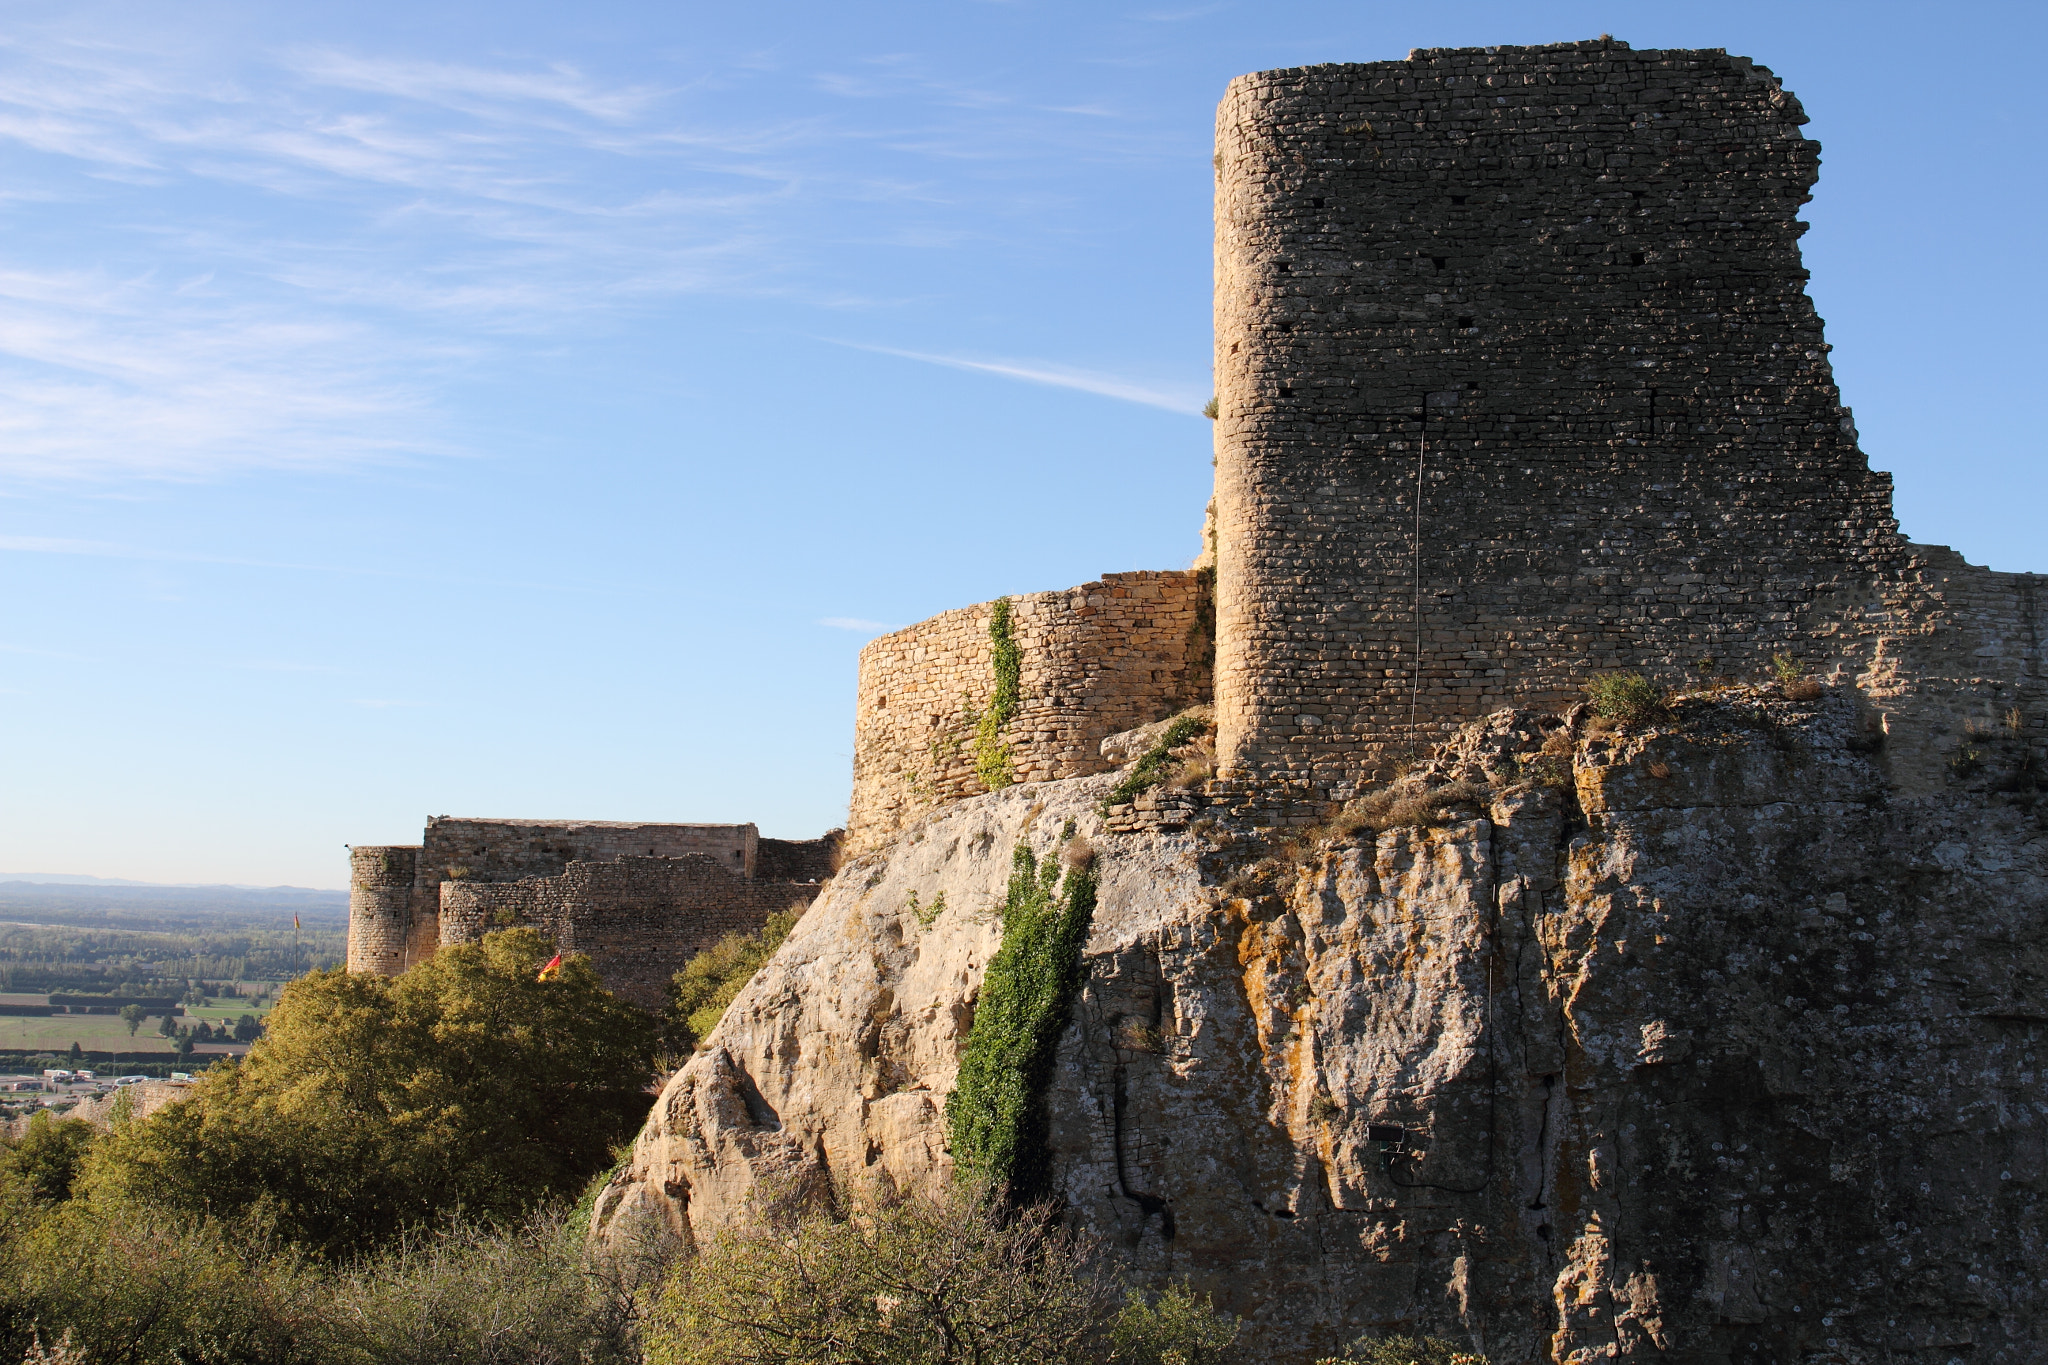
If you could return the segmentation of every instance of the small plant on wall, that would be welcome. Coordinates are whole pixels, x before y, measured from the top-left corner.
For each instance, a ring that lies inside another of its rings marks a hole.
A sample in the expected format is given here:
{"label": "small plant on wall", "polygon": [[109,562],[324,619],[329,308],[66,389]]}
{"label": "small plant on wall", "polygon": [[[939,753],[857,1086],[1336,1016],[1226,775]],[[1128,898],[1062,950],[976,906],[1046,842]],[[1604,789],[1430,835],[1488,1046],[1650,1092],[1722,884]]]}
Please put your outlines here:
{"label": "small plant on wall", "polygon": [[1669,708],[1665,693],[1640,673],[1622,673],[1596,678],[1585,687],[1595,715],[1625,727],[1642,726],[1666,716]]}
{"label": "small plant on wall", "polygon": [[975,737],[973,755],[975,776],[987,791],[997,791],[1015,783],[1013,752],[1001,735],[1018,710],[1021,696],[1021,647],[1013,636],[1011,602],[1003,597],[993,604],[989,629],[992,646],[992,688],[987,704],[973,717]]}

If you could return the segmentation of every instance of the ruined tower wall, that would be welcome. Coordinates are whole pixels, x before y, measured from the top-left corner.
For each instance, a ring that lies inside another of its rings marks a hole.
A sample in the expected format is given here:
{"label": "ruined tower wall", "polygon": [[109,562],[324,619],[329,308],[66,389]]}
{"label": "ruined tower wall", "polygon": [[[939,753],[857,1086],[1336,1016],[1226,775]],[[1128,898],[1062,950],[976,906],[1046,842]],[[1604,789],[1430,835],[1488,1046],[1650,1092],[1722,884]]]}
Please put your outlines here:
{"label": "ruined tower wall", "polygon": [[346,962],[348,970],[390,975],[403,970],[408,934],[412,924],[411,905],[419,846],[355,846],[350,849],[350,906]]}
{"label": "ruined tower wall", "polygon": [[488,930],[515,923],[534,927],[564,952],[587,955],[608,990],[652,1012],[667,1005],[670,979],[696,954],[730,933],[752,931],[777,911],[810,904],[821,884],[754,880],[735,874],[710,855],[686,854],[676,858],[629,856],[606,862],[572,862],[560,875],[502,883],[450,881],[439,886],[440,944],[474,943]]}
{"label": "ruined tower wall", "polygon": [[1662,680],[1764,671],[1773,652],[1813,653],[1818,600],[1863,598],[1900,557],[1887,476],[1869,471],[1832,378],[1820,321],[1804,292],[1796,212],[1817,177],[1818,146],[1801,135],[1802,110],[1766,69],[1719,51],[1636,51],[1605,41],[1547,47],[1417,51],[1406,61],[1268,71],[1233,81],[1219,112],[1217,158],[1218,718],[1224,766],[1342,789],[1455,722],[1501,706],[1564,702],[1596,673],[1639,668]]}
{"label": "ruined tower wall", "polygon": [[421,877],[436,885],[443,880],[515,881],[525,877],[558,875],[573,861],[607,861],[626,856],[680,857],[692,853],[708,855],[745,877],[753,874],[758,837],[755,825],[506,819],[442,818],[429,819],[420,862]]}
{"label": "ruined tower wall", "polygon": [[[540,904],[556,892],[531,887],[564,877],[570,868],[611,865],[625,859],[659,863],[677,860],[721,869],[726,881],[697,879],[692,886],[729,889],[725,901],[751,925],[772,911],[815,894],[815,883],[829,878],[837,856],[839,832],[811,841],[761,840],[753,824],[691,824],[433,817],[420,846],[359,847],[351,853],[350,969],[393,976],[430,959],[444,942],[470,941],[481,929],[443,924],[447,888],[527,884],[513,902]],[[659,875],[615,876],[583,872],[566,885],[575,907],[575,950],[630,957],[661,937],[647,927],[663,901],[648,889]],[[686,921],[674,930],[687,936],[695,922],[722,923],[719,905],[694,892],[674,902]],[[613,890],[623,898],[614,906],[603,899]]]}
{"label": "ruined tower wall", "polygon": [[[1098,751],[1102,739],[1209,699],[1211,648],[1208,574],[1193,570],[1118,573],[1071,589],[1011,597],[1012,637],[1021,650],[1019,707],[1001,734],[1016,782],[1042,781],[1092,774],[1110,767]],[[860,654],[853,788],[847,837],[854,852],[880,844],[925,811],[986,789],[975,773],[976,722],[993,686],[992,602],[947,612],[872,641]]]}

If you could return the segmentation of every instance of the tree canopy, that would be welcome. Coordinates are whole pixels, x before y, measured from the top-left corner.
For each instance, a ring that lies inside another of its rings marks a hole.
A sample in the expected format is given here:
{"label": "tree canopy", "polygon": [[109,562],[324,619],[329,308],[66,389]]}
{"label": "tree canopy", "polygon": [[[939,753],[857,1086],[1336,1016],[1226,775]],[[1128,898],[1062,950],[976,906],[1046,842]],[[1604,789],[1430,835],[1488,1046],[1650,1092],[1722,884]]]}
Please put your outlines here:
{"label": "tree canopy", "polygon": [[329,1255],[358,1252],[447,1211],[511,1216],[551,1194],[569,1194],[612,1161],[612,1148],[631,1137],[647,1114],[655,1044],[653,1020],[605,991],[587,960],[572,956],[545,982],[536,977],[555,947],[529,929],[490,933],[480,944],[451,946],[397,978],[332,971],[316,972],[286,987],[260,1039],[239,1065],[209,1070],[190,1097],[120,1129],[93,1150],[85,1178],[96,1198],[138,1201],[154,1209],[230,1217],[252,1212],[274,1221],[280,1234]]}

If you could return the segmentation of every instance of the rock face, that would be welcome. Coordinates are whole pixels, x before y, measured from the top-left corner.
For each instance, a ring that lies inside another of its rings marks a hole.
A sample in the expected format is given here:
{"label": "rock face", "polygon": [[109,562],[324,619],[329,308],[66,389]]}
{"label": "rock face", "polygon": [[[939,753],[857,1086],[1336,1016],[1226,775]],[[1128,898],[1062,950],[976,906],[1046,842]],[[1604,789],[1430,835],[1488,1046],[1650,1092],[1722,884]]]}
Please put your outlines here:
{"label": "rock face", "polygon": [[597,1232],[640,1209],[698,1234],[735,1214],[759,1180],[884,1177],[914,1187],[949,1178],[943,1115],[1016,841],[1050,852],[1067,818],[1097,845],[1102,883],[1085,973],[1050,1097],[1056,1170],[1072,1221],[1106,1238],[1142,1276],[1187,1278],[1251,1321],[1251,1359],[1307,1362],[1370,1330],[1420,1331],[1470,1342],[1498,1363],[1631,1357],[1690,1361],[2037,1361],[2048,1356],[2040,1243],[2048,1154],[2043,1142],[2048,820],[2024,741],[1989,735],[1942,793],[1900,797],[1854,693],[1833,690],[1799,703],[1754,689],[1684,702],[1675,720],[1632,735],[1595,733],[1579,719],[1502,712],[1464,731],[1409,781],[1428,799],[1375,807],[1382,832],[1341,821],[1287,845],[1206,821],[1178,834],[1107,834],[1094,810],[1113,775],[1026,786],[958,803],[847,866],[660,1099],[629,1166],[598,1202]]}

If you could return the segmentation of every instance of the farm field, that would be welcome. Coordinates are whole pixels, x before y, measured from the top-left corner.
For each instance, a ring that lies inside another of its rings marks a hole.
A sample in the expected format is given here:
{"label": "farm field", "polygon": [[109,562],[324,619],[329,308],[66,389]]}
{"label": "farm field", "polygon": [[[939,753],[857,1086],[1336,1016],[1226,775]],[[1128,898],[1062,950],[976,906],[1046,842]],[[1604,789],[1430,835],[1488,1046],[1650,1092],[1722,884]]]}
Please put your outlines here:
{"label": "farm field", "polygon": [[[68,1013],[48,1016],[0,1016],[0,1049],[63,1052],[75,1041],[84,1049],[133,1054],[175,1054],[175,1042],[157,1033],[162,1015],[151,1014],[131,1039],[126,1023],[117,1015]],[[223,1022],[231,1025],[245,1013],[263,1019],[274,1004],[274,996],[266,996],[260,1006],[245,1000],[217,999],[213,1006],[185,1006],[177,1024],[188,1027],[203,1021],[218,1028]],[[44,994],[17,992],[0,994],[0,1004],[44,1004],[48,998]],[[282,983],[244,983],[244,989],[279,988]],[[213,1044],[200,1044],[202,1050],[219,1050]]]}

